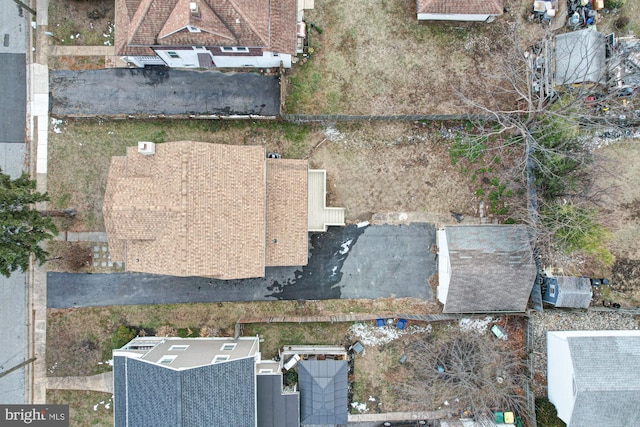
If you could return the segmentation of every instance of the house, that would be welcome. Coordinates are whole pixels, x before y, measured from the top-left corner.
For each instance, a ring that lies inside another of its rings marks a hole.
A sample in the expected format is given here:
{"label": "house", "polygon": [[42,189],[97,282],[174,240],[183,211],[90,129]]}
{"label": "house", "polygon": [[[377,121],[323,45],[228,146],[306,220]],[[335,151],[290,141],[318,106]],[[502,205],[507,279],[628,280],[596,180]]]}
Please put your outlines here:
{"label": "house", "polygon": [[115,0],[115,53],[131,66],[164,65],[171,67],[196,68],[251,67],[291,67],[297,53],[302,52],[306,32],[303,10],[313,8],[313,0],[261,0],[243,1],[221,0]]}
{"label": "house", "polygon": [[308,170],[308,162],[304,160],[266,158],[264,147],[225,145],[189,141],[162,143],[141,142],[138,147],[128,147],[126,156],[112,157],[105,193],[103,211],[111,261],[124,261],[126,270],[166,275],[211,277],[224,280],[263,277],[266,266],[302,266],[308,263],[308,231],[324,231],[328,225],[344,225],[344,209],[325,207],[325,171]]}
{"label": "house", "polygon": [[547,379],[549,400],[555,405],[560,419],[570,427],[640,426],[640,369],[640,330],[623,330],[621,331],[547,331]]}
{"label": "house", "polygon": [[526,225],[474,225],[472,226],[447,226],[437,232],[438,256],[438,272],[439,282],[437,292],[438,300],[444,304],[443,313],[517,312],[525,312],[537,272]]}
{"label": "house", "polygon": [[297,369],[298,385],[300,396],[300,421],[302,426],[327,426],[346,425],[348,421],[348,370],[349,372],[347,353],[343,347],[335,346],[285,346],[280,355],[281,366],[283,370]]}
{"label": "house", "polygon": [[607,79],[606,36],[594,29],[587,29],[560,34],[554,37],[554,69],[553,82],[557,86],[580,84],[606,85]]}
{"label": "house", "polygon": [[492,22],[498,16],[502,15],[504,11],[503,0],[417,0],[417,20],[442,21],[471,21]]}
{"label": "house", "polygon": [[169,427],[182,426],[299,427],[299,395],[295,392],[284,392],[281,373],[276,362],[260,360],[259,337],[215,338],[138,337],[113,353],[114,395],[114,427],[139,426]]}
{"label": "house", "polygon": [[556,276],[558,277],[544,277],[543,282],[544,287],[543,302],[559,307],[585,308],[589,307],[593,295],[590,278],[582,277]]}

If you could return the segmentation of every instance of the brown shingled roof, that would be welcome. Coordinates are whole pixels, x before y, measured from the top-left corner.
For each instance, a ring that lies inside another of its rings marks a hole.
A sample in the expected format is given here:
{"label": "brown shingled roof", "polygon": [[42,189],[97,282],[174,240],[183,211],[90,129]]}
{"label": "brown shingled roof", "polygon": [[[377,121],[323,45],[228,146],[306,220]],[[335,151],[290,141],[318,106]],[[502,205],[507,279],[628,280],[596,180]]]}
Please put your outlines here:
{"label": "brown shingled roof", "polygon": [[266,259],[266,266],[298,266],[307,264],[307,245],[308,241],[307,224],[307,194],[308,162],[304,160],[282,159],[267,159],[267,186]]}
{"label": "brown shingled roof", "polygon": [[[276,52],[295,54],[296,32],[296,0],[128,0],[116,0],[115,47],[119,55],[150,55],[150,46],[168,46],[173,47],[190,46],[234,46],[257,47]],[[198,16],[192,16],[189,8],[190,2],[197,2],[199,11]],[[189,32],[188,26],[198,28],[201,32]]]}
{"label": "brown shingled roof", "polygon": [[187,141],[156,144],[155,155],[138,154],[137,147],[128,147],[126,157],[112,157],[103,208],[112,261],[125,261],[126,270],[180,276],[195,276],[237,279],[264,276],[264,266],[307,265],[307,162],[302,160],[265,160],[264,148],[257,146],[236,146]]}
{"label": "brown shingled roof", "polygon": [[482,14],[501,15],[503,12],[503,0],[417,0],[417,13],[430,14]]}

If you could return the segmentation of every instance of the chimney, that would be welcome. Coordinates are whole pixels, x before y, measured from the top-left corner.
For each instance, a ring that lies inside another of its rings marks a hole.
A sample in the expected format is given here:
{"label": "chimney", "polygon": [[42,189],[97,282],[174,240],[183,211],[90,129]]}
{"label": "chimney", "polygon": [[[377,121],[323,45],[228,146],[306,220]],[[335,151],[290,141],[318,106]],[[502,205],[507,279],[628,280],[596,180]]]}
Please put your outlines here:
{"label": "chimney", "polygon": [[138,152],[143,155],[147,156],[155,154],[155,142],[141,141],[139,142],[138,143]]}
{"label": "chimney", "polygon": [[200,18],[200,14],[199,9],[197,2],[193,1],[189,3],[190,12],[191,16],[198,18]]}

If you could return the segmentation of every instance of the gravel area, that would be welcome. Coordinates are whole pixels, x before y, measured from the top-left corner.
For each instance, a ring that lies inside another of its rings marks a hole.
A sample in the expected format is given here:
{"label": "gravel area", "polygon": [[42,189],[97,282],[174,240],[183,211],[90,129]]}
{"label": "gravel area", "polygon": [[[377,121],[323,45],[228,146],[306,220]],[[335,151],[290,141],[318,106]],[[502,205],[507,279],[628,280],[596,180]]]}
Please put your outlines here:
{"label": "gravel area", "polygon": [[546,362],[546,332],[562,330],[609,330],[638,329],[640,325],[640,316],[633,315],[616,312],[568,312],[557,310],[548,310],[544,312],[532,314],[529,321],[533,338],[534,364],[534,391],[536,396],[546,396]]}

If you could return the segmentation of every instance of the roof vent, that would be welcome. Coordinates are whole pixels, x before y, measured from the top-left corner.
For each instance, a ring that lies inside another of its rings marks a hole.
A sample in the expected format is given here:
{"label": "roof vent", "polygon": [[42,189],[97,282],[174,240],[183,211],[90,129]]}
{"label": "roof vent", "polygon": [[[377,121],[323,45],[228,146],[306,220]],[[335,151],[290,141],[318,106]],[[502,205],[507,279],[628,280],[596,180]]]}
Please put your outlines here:
{"label": "roof vent", "polygon": [[141,141],[139,142],[138,143],[138,152],[143,155],[151,155],[155,154],[155,143],[153,142],[149,142]]}

